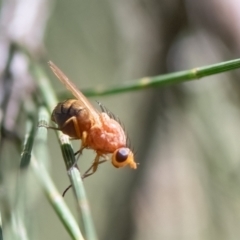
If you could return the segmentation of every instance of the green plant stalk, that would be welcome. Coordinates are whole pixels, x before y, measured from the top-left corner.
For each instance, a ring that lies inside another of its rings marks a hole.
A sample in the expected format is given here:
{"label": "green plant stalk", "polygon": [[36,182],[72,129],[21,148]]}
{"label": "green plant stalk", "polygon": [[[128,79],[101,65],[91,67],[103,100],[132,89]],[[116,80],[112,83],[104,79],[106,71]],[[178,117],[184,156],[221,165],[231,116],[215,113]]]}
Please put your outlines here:
{"label": "green plant stalk", "polygon": [[[48,169],[50,164],[49,162],[49,158],[47,142],[47,134],[48,132],[46,128],[44,127],[38,127],[37,129],[37,133],[35,137],[35,142],[34,153],[38,160],[44,165],[46,169]],[[49,123],[49,114],[46,108],[47,107],[41,106],[38,111],[38,125],[41,126],[47,126]]]}
{"label": "green plant stalk", "polygon": [[97,238],[95,230],[93,227],[93,223],[92,221],[91,214],[87,198],[84,187],[83,186],[83,182],[78,170],[76,168],[72,168],[69,170],[70,174],[69,175],[73,186],[77,183],[78,185],[82,185],[81,186],[80,188],[74,187],[74,190],[76,190],[75,194],[79,202],[78,206],[82,207],[80,208],[82,220],[84,227],[85,230],[86,228],[86,239],[91,240],[97,240]]}
{"label": "green plant stalk", "polygon": [[69,177],[74,191],[74,193],[78,202],[77,206],[79,214],[80,218],[81,217],[80,221],[81,227],[84,231],[83,235],[89,240],[97,240],[97,236],[94,227],[93,221],[92,221],[90,209],[87,198],[82,179],[79,171],[76,167],[72,167],[75,165],[75,158],[74,153],[68,139],[68,138],[65,137],[67,136],[62,134],[61,139],[60,137],[61,143],[62,152],[65,158],[71,160],[65,164],[67,164],[66,166],[68,170]]}
{"label": "green plant stalk", "polygon": [[[81,91],[87,96],[100,96],[113,94],[132,91],[135,91],[148,88],[155,87],[165,86],[182,83],[189,81],[195,80],[204,77],[240,68],[240,59],[236,59],[219,63],[202,67],[199,67],[188,70],[156,76],[150,77],[146,77],[136,80],[129,82],[122,83],[118,85],[109,87],[100,87],[102,86],[86,89]],[[60,96],[61,99],[69,97],[70,96],[65,93]]]}
{"label": "green plant stalk", "polygon": [[24,101],[24,107],[26,111],[27,116],[26,123],[26,129],[25,138],[21,155],[20,164],[20,168],[18,171],[17,178],[15,195],[13,207],[11,209],[11,223],[13,231],[12,234],[12,238],[17,239],[21,239],[26,240],[30,239],[28,231],[28,219],[26,219],[27,207],[26,202],[27,204],[28,198],[27,185],[31,177],[29,174],[28,167],[30,162],[32,149],[34,141],[35,130],[36,128],[36,123],[34,117],[34,109],[31,101]]}
{"label": "green plant stalk", "polygon": [[63,199],[61,195],[57,190],[48,173],[44,166],[41,164],[39,162],[34,156],[32,156],[31,161],[31,165],[41,184],[46,196],[53,207],[53,208],[59,217],[59,218],[72,238],[73,239],[78,240],[82,240],[84,239],[74,218],[70,212]]}
{"label": "green plant stalk", "polygon": [[31,162],[31,166],[35,173],[35,174],[40,182],[46,196],[68,232],[73,239],[79,239],[77,240],[84,239],[75,220],[65,203],[61,195],[57,190],[45,166],[48,165],[49,158],[48,154],[47,145],[47,130],[44,126],[48,125],[49,119],[49,114],[44,106],[39,109],[39,125],[43,127],[38,127],[34,149],[35,156],[32,157]]}
{"label": "green plant stalk", "polygon": [[[49,112],[51,112],[57,104],[57,98],[55,97],[55,93],[52,88],[47,77],[41,67],[35,63],[31,61],[31,70],[34,76],[36,77],[38,86]],[[83,220],[79,222],[82,223],[81,229],[86,237],[87,240],[93,240],[97,239],[95,232],[93,222],[89,211],[89,214],[85,214],[81,211],[85,209],[85,205],[82,206],[78,204],[86,203],[86,198],[81,199],[82,195],[75,194],[78,205],[80,219]],[[60,131],[57,131],[58,138],[61,145],[63,155],[65,163],[67,170],[71,169],[76,163],[75,157],[70,143],[69,142],[69,138]],[[81,189],[81,192],[85,192],[83,184],[79,180],[80,176],[80,172],[78,170],[78,178],[75,171],[69,171],[69,176],[73,186],[73,189],[75,193],[79,191],[78,189]],[[71,149],[71,154],[69,154],[69,149]],[[88,225],[91,224],[91,226]]]}

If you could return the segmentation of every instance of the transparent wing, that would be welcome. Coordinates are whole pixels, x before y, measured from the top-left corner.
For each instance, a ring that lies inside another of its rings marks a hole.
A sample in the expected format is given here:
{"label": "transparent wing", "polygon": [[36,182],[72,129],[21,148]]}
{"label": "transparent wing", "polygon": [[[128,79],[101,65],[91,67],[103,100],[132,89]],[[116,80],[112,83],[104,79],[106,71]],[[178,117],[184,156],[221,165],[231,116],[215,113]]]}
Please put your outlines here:
{"label": "transparent wing", "polygon": [[90,103],[87,99],[77,88],[68,78],[53,62],[49,61],[48,63],[50,67],[53,72],[57,77],[65,86],[85,107],[90,111],[93,116],[94,117],[98,118],[98,113],[95,109]]}

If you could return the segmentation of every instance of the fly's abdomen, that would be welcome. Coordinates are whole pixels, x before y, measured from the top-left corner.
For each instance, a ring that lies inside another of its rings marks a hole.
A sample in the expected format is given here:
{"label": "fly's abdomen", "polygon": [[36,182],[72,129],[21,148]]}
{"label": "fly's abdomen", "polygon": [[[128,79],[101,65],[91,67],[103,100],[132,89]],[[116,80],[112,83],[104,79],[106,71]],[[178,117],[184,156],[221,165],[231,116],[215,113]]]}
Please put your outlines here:
{"label": "fly's abdomen", "polygon": [[90,121],[88,116],[89,114],[87,110],[83,107],[79,101],[74,99],[70,99],[60,103],[56,106],[52,113],[51,120],[58,124],[59,130],[73,138],[81,138],[82,134],[82,132],[88,130],[91,126],[91,121]]}

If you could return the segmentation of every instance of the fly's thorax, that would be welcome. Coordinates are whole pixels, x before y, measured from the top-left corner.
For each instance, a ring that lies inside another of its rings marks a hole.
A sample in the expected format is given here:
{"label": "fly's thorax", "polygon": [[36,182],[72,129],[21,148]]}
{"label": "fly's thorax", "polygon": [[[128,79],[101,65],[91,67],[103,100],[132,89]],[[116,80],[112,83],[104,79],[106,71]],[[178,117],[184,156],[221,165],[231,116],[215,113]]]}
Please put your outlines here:
{"label": "fly's thorax", "polygon": [[127,143],[126,142],[126,135],[123,129],[123,128],[120,123],[116,120],[112,118],[110,118],[108,114],[103,112],[100,115],[100,120],[102,124],[103,129],[107,132],[114,133],[114,134],[119,136],[120,139],[121,137],[121,142]]}
{"label": "fly's thorax", "polygon": [[108,153],[113,153],[116,149],[127,146],[126,145],[126,136],[121,126],[118,122],[111,118],[105,113],[101,113],[100,115],[99,113],[99,119],[100,121],[91,128],[87,137],[87,143],[89,147],[105,154]]}
{"label": "fly's thorax", "polygon": [[57,123],[60,130],[71,137],[77,138],[81,138],[83,130],[84,131],[85,131],[89,130],[92,124],[92,120],[90,117],[89,111],[77,100],[75,99],[71,99],[60,103],[56,106],[52,113],[51,119],[56,123]]}

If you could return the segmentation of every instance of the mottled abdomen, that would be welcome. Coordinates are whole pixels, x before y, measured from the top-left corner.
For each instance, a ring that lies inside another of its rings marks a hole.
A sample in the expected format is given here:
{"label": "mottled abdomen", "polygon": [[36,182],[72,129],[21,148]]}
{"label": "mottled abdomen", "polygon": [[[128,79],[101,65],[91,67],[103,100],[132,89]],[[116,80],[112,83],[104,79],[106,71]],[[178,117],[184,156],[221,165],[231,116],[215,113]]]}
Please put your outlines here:
{"label": "mottled abdomen", "polygon": [[59,103],[58,104],[53,111],[51,116],[51,120],[55,122],[58,126],[59,130],[60,130],[65,134],[73,138],[80,139],[82,138],[82,135],[83,131],[87,131],[91,128],[92,124],[91,118],[89,116],[89,112],[80,104],[82,103],[75,99],[71,99],[63,102]]}

